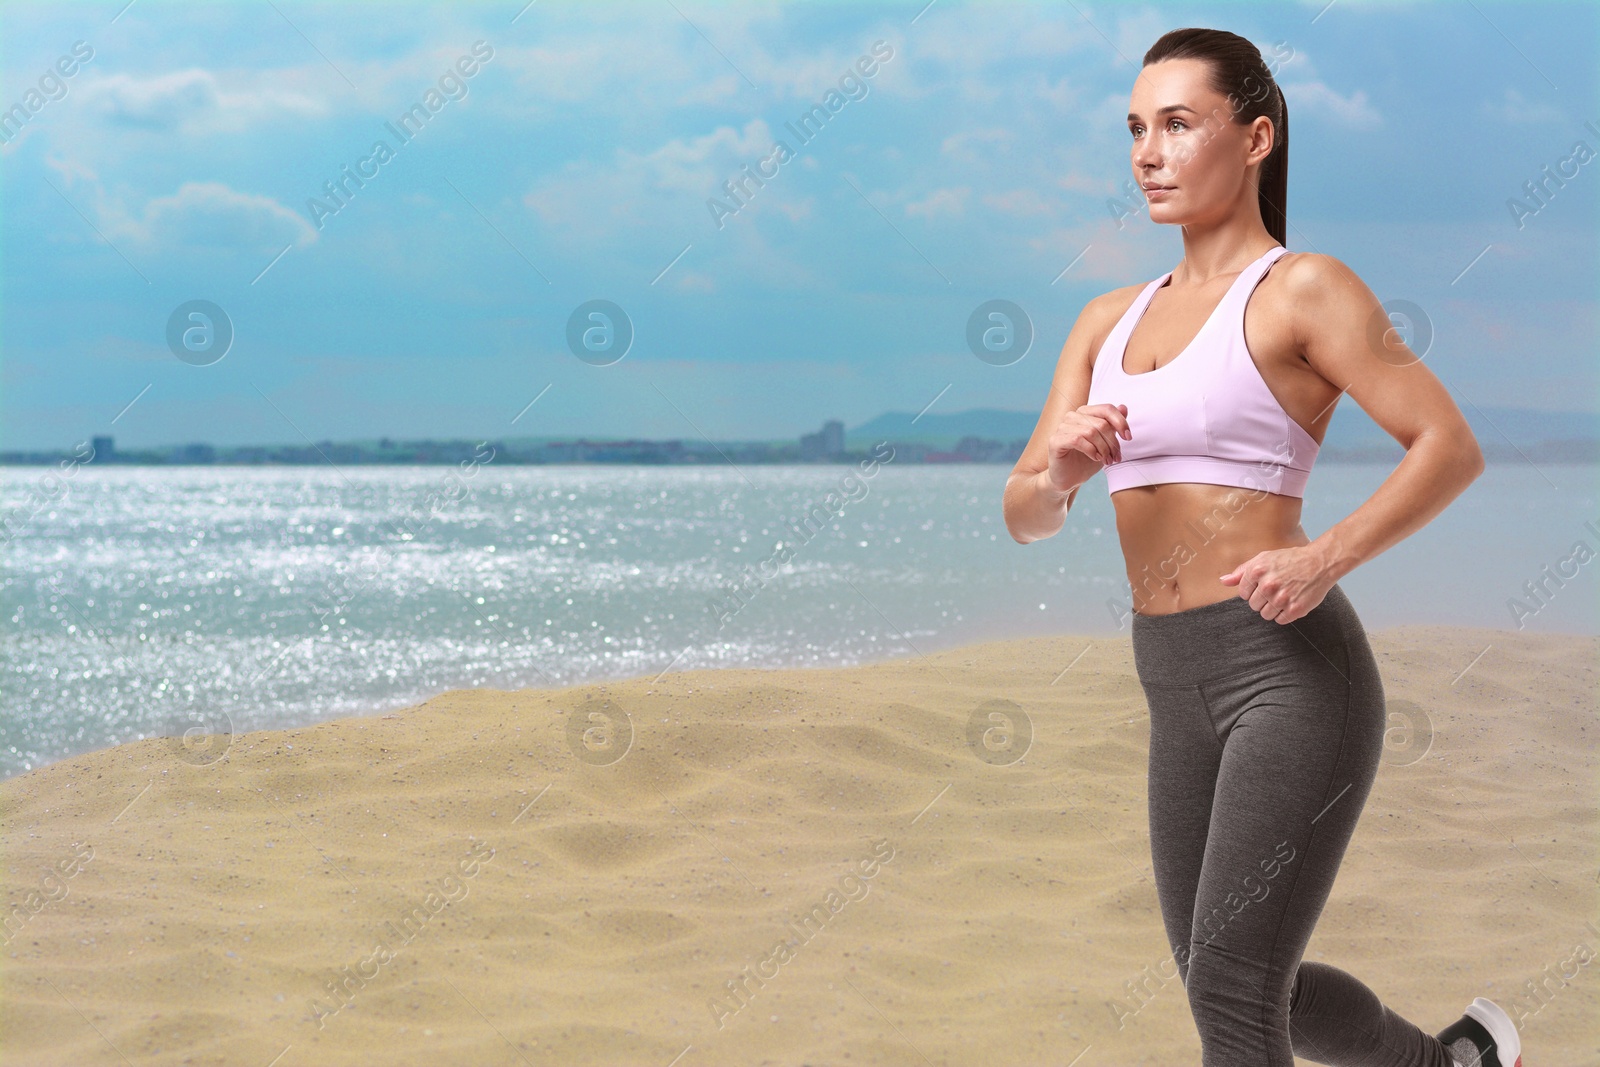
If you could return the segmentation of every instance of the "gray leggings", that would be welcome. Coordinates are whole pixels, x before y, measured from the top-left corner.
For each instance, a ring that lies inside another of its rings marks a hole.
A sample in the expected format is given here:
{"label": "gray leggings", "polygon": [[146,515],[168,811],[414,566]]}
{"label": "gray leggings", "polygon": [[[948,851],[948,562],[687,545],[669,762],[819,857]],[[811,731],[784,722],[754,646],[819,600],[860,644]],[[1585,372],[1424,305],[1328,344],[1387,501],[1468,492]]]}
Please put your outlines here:
{"label": "gray leggings", "polygon": [[1132,617],[1134,661],[1150,710],[1148,800],[1154,873],[1164,924],[1201,1039],[1204,1067],[1294,1067],[1294,1057],[1341,1067],[1452,1067],[1444,1043],[1384,1006],[1371,989],[1341,969],[1301,959],[1380,766],[1386,718],[1383,684],[1363,627],[1345,593],[1335,584],[1316,608],[1288,625],[1266,620],[1238,596],[1174,614]]}

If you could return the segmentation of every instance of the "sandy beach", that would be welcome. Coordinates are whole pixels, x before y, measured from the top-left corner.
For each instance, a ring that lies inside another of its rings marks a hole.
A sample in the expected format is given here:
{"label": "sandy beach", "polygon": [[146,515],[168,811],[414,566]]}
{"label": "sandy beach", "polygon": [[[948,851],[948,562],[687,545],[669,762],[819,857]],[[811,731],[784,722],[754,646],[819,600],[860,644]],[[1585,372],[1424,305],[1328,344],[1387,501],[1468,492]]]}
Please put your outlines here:
{"label": "sandy beach", "polygon": [[[1009,640],[844,670],[704,670],[561,690],[456,690],[396,713],[189,743],[157,738],[70,758],[0,783],[5,901],[0,1062],[32,1065],[589,1064],[1075,1064],[1079,1067],[1198,1064],[1199,1044],[1162,930],[1150,865],[1146,803],[1147,714],[1126,635]],[[1432,1032],[1455,1019],[1474,995],[1491,995],[1521,1020],[1525,1067],[1600,1066],[1600,913],[1597,906],[1596,638],[1418,626],[1372,632],[1397,730],[1307,957],[1349,969],[1396,1010]]]}

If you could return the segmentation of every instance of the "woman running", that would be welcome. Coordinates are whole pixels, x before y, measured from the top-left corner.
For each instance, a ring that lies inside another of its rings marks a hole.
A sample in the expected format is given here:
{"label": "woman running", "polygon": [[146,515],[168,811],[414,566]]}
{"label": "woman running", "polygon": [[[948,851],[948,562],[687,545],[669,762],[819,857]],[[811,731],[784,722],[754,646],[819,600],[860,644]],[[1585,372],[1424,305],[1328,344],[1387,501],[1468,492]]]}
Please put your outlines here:
{"label": "woman running", "polygon": [[[1182,226],[1184,258],[1160,279],[1103,294],[1084,307],[1066,342],[1037,427],[1005,487],[1007,530],[1023,544],[1057,533],[1081,485],[1104,468],[1132,594],[1130,638],[1150,714],[1148,801],[1154,873],[1164,924],[1200,1037],[1205,1067],[1293,1067],[1294,1057],[1346,1067],[1520,1067],[1519,1034],[1505,1011],[1480,996],[1445,1030],[1431,1035],[1386,1007],[1366,985],[1340,968],[1301,960],[1378,771],[1386,722],[1383,686],[1363,625],[1336,580],[1423,526],[1482,473],[1483,459],[1474,436],[1437,377],[1390,334],[1387,314],[1367,287],[1333,256],[1286,252],[1287,113],[1284,98],[1255,45],[1231,32],[1190,28],[1165,34],[1146,54],[1130,100],[1131,163],[1153,222]],[[1407,450],[1403,461],[1363,506],[1312,541],[1300,527],[1301,497],[1335,403],[1345,391]]]}

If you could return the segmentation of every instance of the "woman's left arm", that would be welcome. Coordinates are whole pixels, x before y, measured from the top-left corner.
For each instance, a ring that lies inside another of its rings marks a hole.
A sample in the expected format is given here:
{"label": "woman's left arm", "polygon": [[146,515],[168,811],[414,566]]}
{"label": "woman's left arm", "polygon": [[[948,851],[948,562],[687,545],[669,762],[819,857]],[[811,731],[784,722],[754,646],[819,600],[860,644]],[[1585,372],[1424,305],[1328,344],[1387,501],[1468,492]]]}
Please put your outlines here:
{"label": "woman's left arm", "polygon": [[[1277,599],[1278,622],[1291,622],[1313,608],[1338,579],[1426,525],[1484,471],[1484,460],[1478,442],[1443,384],[1399,338],[1385,309],[1358,276],[1334,256],[1306,254],[1287,271],[1296,343],[1314,369],[1353,400],[1407,451],[1401,462],[1367,501],[1304,547],[1260,554],[1224,578],[1239,581],[1240,593],[1260,609]],[[1282,553],[1292,558],[1270,559]]]}

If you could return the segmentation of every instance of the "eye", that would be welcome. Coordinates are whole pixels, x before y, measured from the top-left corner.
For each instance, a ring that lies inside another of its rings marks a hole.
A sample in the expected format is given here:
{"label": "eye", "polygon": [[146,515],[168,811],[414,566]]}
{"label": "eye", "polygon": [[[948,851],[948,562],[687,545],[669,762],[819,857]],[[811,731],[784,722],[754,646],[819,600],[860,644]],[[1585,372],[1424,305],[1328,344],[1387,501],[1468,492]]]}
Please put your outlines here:
{"label": "eye", "polygon": [[1187,128],[1186,123],[1184,123],[1182,119],[1174,118],[1169,121],[1169,127],[1171,123],[1176,123],[1183,128]]}

